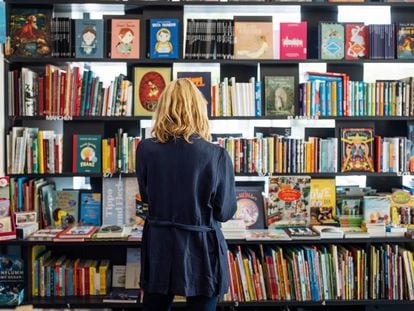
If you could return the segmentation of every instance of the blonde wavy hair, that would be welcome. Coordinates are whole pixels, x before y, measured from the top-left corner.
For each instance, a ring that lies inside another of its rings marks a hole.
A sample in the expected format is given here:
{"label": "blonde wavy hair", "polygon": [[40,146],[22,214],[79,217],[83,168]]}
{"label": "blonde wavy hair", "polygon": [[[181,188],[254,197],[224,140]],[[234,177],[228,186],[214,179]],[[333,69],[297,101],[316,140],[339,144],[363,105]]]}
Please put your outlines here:
{"label": "blonde wavy hair", "polygon": [[207,103],[205,99],[194,83],[187,79],[178,79],[169,83],[164,90],[159,99],[153,118],[153,124],[152,134],[158,142],[165,143],[171,138],[183,137],[188,143],[191,143],[190,137],[193,133],[205,140],[210,140],[210,134],[209,122],[207,114]]}

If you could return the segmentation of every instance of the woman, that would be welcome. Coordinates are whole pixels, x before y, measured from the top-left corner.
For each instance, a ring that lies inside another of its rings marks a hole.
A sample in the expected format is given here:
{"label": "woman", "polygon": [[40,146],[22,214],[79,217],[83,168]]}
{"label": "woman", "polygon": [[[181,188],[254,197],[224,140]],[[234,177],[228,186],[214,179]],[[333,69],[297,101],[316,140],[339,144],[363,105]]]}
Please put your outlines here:
{"label": "woman", "polygon": [[144,140],[138,145],[137,154],[136,169],[142,201],[148,204],[148,216],[145,222],[142,247],[141,268],[141,286],[144,290],[144,310],[169,310],[174,295],[186,296],[189,310],[215,310],[218,297],[228,291],[227,246],[218,224],[228,220],[235,214],[236,208],[233,167],[229,156],[225,150],[208,142],[210,135],[205,99],[193,83],[185,79],[180,79],[170,83],[161,95],[154,115],[153,138]]}

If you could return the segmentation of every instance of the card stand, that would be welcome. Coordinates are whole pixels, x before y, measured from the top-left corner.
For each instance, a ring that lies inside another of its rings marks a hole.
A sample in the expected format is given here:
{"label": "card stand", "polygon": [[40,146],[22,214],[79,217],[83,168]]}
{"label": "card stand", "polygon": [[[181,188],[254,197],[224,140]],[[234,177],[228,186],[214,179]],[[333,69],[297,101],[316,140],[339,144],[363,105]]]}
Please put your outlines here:
{"label": "card stand", "polygon": [[11,217],[11,221],[12,231],[6,232],[0,232],[0,244],[1,242],[2,241],[13,240],[17,238],[16,232],[15,219],[14,214],[15,213],[11,212],[9,217]]}

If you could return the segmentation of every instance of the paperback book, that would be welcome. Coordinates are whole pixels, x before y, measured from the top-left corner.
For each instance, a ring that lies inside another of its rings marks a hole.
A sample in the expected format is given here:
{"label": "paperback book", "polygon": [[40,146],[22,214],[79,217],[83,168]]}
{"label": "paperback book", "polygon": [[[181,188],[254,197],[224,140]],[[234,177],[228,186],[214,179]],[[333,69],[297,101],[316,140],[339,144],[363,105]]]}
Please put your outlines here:
{"label": "paperback book", "polygon": [[87,192],[80,192],[80,199],[79,223],[84,225],[99,226],[101,225],[102,204],[101,203],[101,193]]}
{"label": "paperback book", "polygon": [[294,116],[295,85],[294,76],[265,76],[264,80],[265,88],[265,116],[274,116],[283,115]]}
{"label": "paperback book", "polygon": [[372,225],[387,225],[391,223],[390,210],[391,206],[390,205],[391,203],[389,197],[383,196],[364,196],[363,204],[364,214],[364,220],[367,226]]}
{"label": "paperback book", "polygon": [[59,191],[56,191],[57,203],[56,209],[54,209],[53,214],[54,222],[56,226],[61,226],[65,228],[69,225],[76,224],[78,222],[79,202],[79,191],[75,190],[63,190]]}
{"label": "paperback book", "polygon": [[369,56],[368,43],[369,45],[369,36],[368,27],[363,24],[346,24],[345,27],[346,36],[345,39],[345,47],[346,51],[345,55],[345,59],[351,60],[355,59],[368,58]]}
{"label": "paperback book", "polygon": [[414,196],[408,192],[403,190],[397,190],[390,195],[391,212],[391,216],[392,224],[397,227],[407,227],[410,229],[414,229]]}
{"label": "paperback book", "polygon": [[179,56],[179,49],[180,45],[179,40],[179,19],[150,19],[150,59],[177,59]]}
{"label": "paperback book", "polygon": [[103,58],[103,20],[94,20],[87,18],[86,19],[84,15],[84,19],[79,19],[75,21],[75,56],[78,58]]}
{"label": "paperback book", "polygon": [[399,23],[398,25],[397,44],[397,57],[400,59],[414,59],[414,23]]}
{"label": "paperback book", "polygon": [[25,281],[24,268],[24,261],[20,257],[9,255],[2,254],[0,257],[0,306],[8,306],[17,305],[22,303],[24,298]]}
{"label": "paperback book", "polygon": [[307,21],[296,23],[280,23],[280,59],[307,59]]}

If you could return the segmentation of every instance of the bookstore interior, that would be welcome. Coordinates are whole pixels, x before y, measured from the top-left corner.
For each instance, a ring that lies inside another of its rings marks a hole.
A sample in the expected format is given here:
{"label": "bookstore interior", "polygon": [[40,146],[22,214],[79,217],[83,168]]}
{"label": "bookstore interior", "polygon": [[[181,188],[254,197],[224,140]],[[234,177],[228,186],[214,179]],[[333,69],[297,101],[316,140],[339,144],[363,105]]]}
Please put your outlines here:
{"label": "bookstore interior", "polygon": [[[232,220],[221,225],[228,245],[229,290],[218,302],[219,310],[414,310],[414,0],[387,0],[372,2],[361,0],[243,1],[37,0],[8,0],[0,3],[0,41],[2,45],[0,64],[0,174],[0,308],[27,310],[48,309],[118,310],[142,308],[142,292],[139,287],[140,255],[143,220],[135,168],[137,144],[151,135],[151,118],[160,95],[170,80],[178,78],[190,78],[206,98],[213,142],[226,149],[232,160],[236,181],[237,211]],[[173,310],[185,307],[184,297],[174,297]]]}

